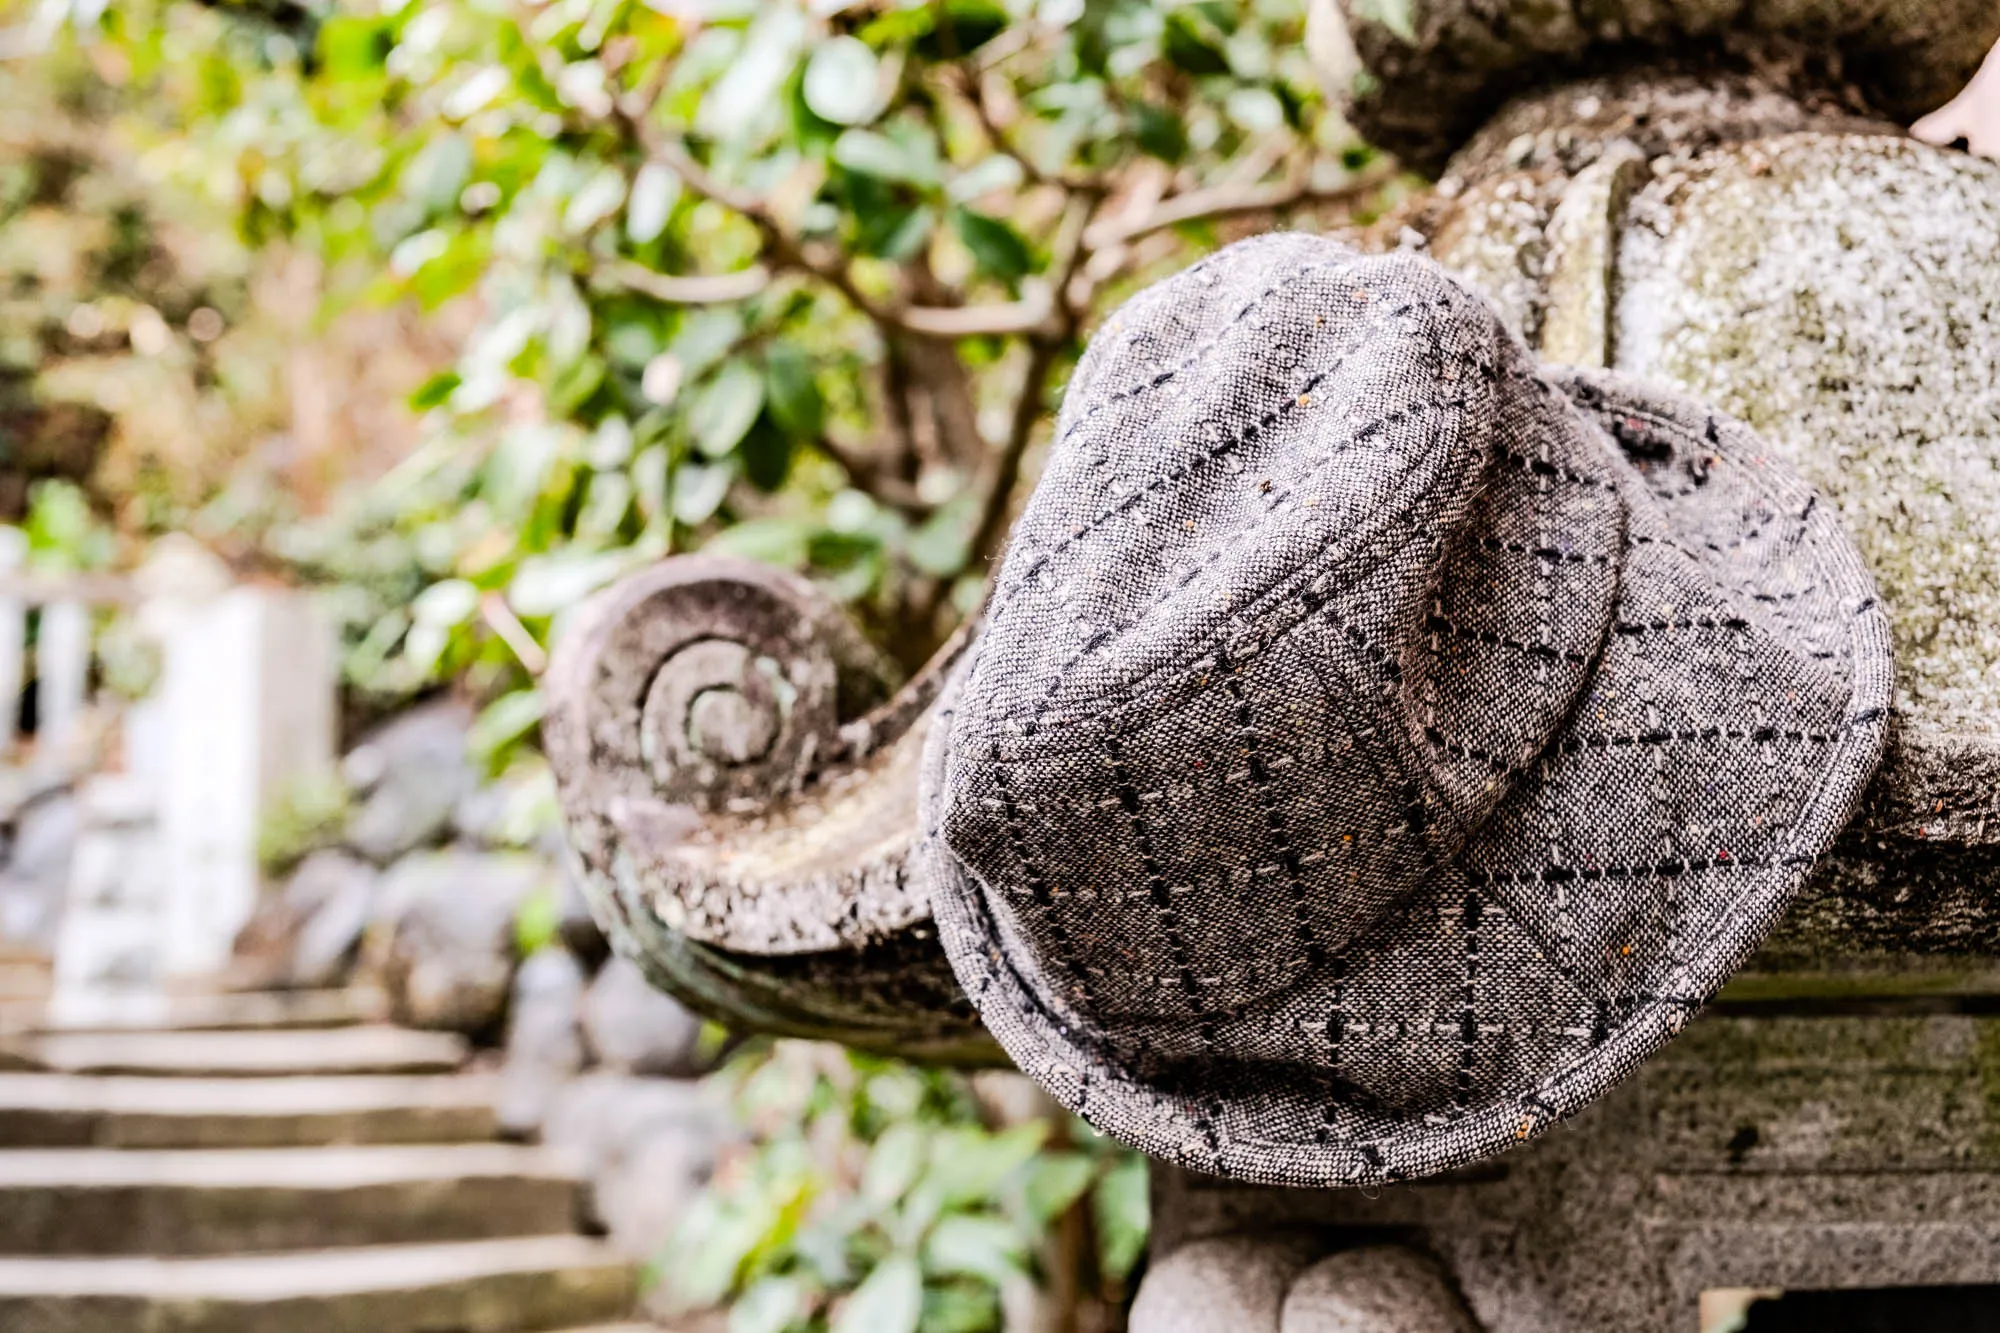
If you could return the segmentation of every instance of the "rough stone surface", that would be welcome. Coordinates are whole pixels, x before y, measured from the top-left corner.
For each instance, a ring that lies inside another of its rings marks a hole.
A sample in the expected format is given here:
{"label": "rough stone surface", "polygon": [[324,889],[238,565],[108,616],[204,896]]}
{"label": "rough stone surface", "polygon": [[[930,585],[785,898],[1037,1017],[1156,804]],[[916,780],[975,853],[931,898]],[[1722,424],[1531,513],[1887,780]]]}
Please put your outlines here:
{"label": "rough stone surface", "polygon": [[538,1130],[563,1081],[583,1069],[586,1057],[579,1022],[586,978],[577,960],[563,948],[542,948],[523,962],[515,976],[504,1065],[501,1074],[497,1115],[502,1132],[513,1137],[526,1137]]}
{"label": "rough stone surface", "polygon": [[0,1150],[0,1254],[89,1255],[197,1255],[549,1234],[568,1231],[576,1211],[578,1182],[537,1149],[497,1144],[425,1144],[210,1150]]}
{"label": "rough stone surface", "polygon": [[728,1116],[711,1090],[692,1082],[593,1072],[566,1085],[555,1099],[543,1127],[543,1142],[578,1164],[590,1186],[589,1198],[594,1217],[620,1249],[637,1257],[654,1258],[694,1194],[709,1177],[719,1146],[726,1141]]}
{"label": "rough stone surface", "polygon": [[626,959],[614,957],[602,967],[581,1000],[582,1027],[590,1050],[598,1062],[612,1071],[657,1077],[688,1078],[703,1072],[699,1050],[702,1021],[671,995],[654,987],[639,967]]}
{"label": "rough stone surface", "polygon": [[284,894],[286,905],[303,911],[292,941],[284,981],[293,986],[309,988],[335,985],[345,978],[354,962],[373,904],[378,878],[377,872],[366,863],[337,851],[314,853],[295,873]]}
{"label": "rough stone surface", "polygon": [[515,965],[515,921],[522,904],[533,895],[552,887],[550,869],[540,858],[525,854],[446,851],[407,856],[386,873],[377,898],[377,911],[364,952],[364,970],[384,987],[397,1019],[417,1027],[476,1034],[491,1030],[504,1015]]}
{"label": "rough stone surface", "polygon": [[1295,1279],[1286,1296],[1280,1322],[1280,1333],[1480,1333],[1437,1262],[1403,1246],[1364,1246],[1331,1255],[1313,1264]]}
{"label": "rough stone surface", "polygon": [[1946,102],[1967,83],[2000,33],[2000,14],[1988,0],[1816,0],[1812,3],[1762,4],[1736,0],[1622,0],[1552,3],[1547,0],[1339,0],[1351,44],[1333,58],[1335,81],[1358,64],[1372,76],[1350,100],[1350,116],[1368,137],[1420,164],[1435,163],[1461,143],[1508,96],[1551,77],[1636,58],[1660,65],[1673,59],[1786,73],[1799,88],[1854,89],[1879,109],[1906,122]]}
{"label": "rough stone surface", "polygon": [[0,1142],[13,1147],[150,1149],[299,1147],[335,1144],[458,1142],[489,1139],[493,1131],[492,1090],[483,1080],[460,1077],[306,1077],[269,1079],[75,1078],[59,1074],[0,1074]]}
{"label": "rough stone surface", "polygon": [[1837,503],[1875,573],[1897,631],[1899,711],[1910,719],[2000,734],[2000,376],[2000,265],[2000,165],[1886,137],[1796,135],[1723,149],[1666,166],[1633,201],[1618,256],[1616,366],[1672,384],[1752,423]]}
{"label": "rough stone surface", "polygon": [[1709,1013],[1604,1100],[1539,1142],[1453,1175],[1371,1191],[1260,1191],[1162,1169],[1156,1178],[1154,1272],[1168,1271],[1182,1245],[1252,1229],[1316,1231],[1330,1250],[1392,1237],[1436,1256],[1485,1333],[1688,1333],[1701,1291],[1719,1288],[1837,1289],[2000,1283],[2000,1192],[1995,1186],[2000,1138],[1993,1088],[2000,1019],[1962,1015],[1741,1017]]}
{"label": "rough stone surface", "polygon": [[12,1333],[78,1333],[80,1311],[87,1311],[91,1333],[300,1333],[380,1333],[387,1329],[464,1330],[468,1333],[526,1333],[620,1318],[630,1311],[634,1275],[629,1261],[602,1243],[573,1235],[520,1239],[170,1261],[131,1257],[61,1260],[0,1258],[0,1326]]}
{"label": "rough stone surface", "polygon": [[441,840],[450,829],[458,803],[474,789],[477,777],[466,755],[466,736],[471,720],[470,710],[452,700],[410,710],[368,738],[343,760],[343,775],[362,795],[344,834],[347,844],[366,859],[385,866],[405,854]]}
{"label": "rough stone surface", "polygon": [[1326,1247],[1323,1241],[1305,1234],[1264,1233],[1203,1239],[1176,1248],[1150,1270],[1135,1300],[1130,1317],[1131,1333],[1213,1333],[1214,1329],[1237,1333],[1278,1333],[1287,1292],[1296,1276]]}
{"label": "rough stone surface", "polygon": [[38,794],[14,812],[4,867],[0,869],[0,940],[24,941],[45,946],[53,943],[80,823],[80,810],[74,794],[58,787]]}
{"label": "rough stone surface", "polygon": [[610,953],[609,941],[594,915],[582,882],[584,872],[565,851],[559,896],[557,933],[566,949],[577,958],[586,971],[593,972],[605,962]]}

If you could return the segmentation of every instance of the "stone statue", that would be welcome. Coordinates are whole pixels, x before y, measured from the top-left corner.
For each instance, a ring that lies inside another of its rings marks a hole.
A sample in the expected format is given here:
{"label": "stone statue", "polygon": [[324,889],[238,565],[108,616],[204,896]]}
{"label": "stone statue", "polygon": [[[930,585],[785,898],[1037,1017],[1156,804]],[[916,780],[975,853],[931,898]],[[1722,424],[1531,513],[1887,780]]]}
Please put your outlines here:
{"label": "stone statue", "polygon": [[[2000,165],[1912,140],[1897,127],[1963,87],[2000,34],[1992,0],[1609,0],[1587,5],[1495,0],[1319,0],[1314,52],[1365,133],[1439,175],[1437,188],[1365,239],[1422,249],[1484,294],[1547,361],[1615,369],[1702,400],[1751,424],[1842,510],[1890,610],[1899,673],[1889,753],[1858,820],[1762,952],[1679,1041],[1598,1106],[1531,1146],[1453,1175],[1361,1193],[1253,1190],[1160,1167],[1152,1268],[1134,1311],[1134,1330],[1681,1330],[1740,1290],[2000,1283],[2000,1113],[1992,1097],[2000,1026],[1981,1006],[2000,986],[2000,317]],[[942,683],[976,626],[905,683],[810,584],[758,566],[686,556],[625,580],[585,609],[551,669],[546,737],[597,915],[655,982],[731,1025],[956,1063],[998,1062],[934,939],[914,844],[919,752]]]}

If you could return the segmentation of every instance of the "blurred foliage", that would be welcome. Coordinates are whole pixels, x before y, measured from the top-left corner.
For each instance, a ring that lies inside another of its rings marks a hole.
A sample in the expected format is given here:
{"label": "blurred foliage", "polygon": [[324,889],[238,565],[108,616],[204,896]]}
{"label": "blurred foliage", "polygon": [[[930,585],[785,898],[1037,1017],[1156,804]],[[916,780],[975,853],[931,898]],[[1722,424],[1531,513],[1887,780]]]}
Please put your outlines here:
{"label": "blurred foliage", "polygon": [[[1305,55],[1303,0],[859,0],[590,0],[199,6],[143,0],[89,11],[53,43],[74,67],[116,71],[122,130],[157,177],[233,219],[246,249],[310,255],[327,310],[395,301],[471,313],[456,360],[413,394],[423,439],[398,465],[307,523],[251,468],[211,502],[196,528],[255,534],[255,549],[340,590],[356,687],[397,698],[455,679],[501,704],[484,729],[495,762],[533,730],[537,705],[523,695],[564,610],[634,565],[700,546],[808,570],[848,602],[909,665],[921,660],[975,600],[1053,397],[1091,320],[1135,282],[1215,244],[1221,227],[1344,218],[1379,201],[1381,174],[1323,103]],[[157,308],[174,334],[193,327],[193,296]]]}
{"label": "blurred foliage", "polygon": [[[801,569],[842,599],[911,667],[972,608],[1047,434],[1049,411],[1094,321],[1136,286],[1248,230],[1367,221],[1400,187],[1325,106],[1306,56],[1304,0],[462,0],[334,4],[327,0],[0,0],[0,426],[24,476],[69,479],[36,505],[39,549],[129,561],[148,533],[185,529],[233,562],[327,586],[346,624],[346,675],[358,697],[391,702],[450,684],[485,701],[472,741],[489,770],[547,780],[522,754],[542,714],[535,681],[565,614],[599,586],[672,551],[723,551]],[[730,1302],[732,1333],[806,1329],[862,1333],[1019,1327],[1021,1302],[1054,1302],[1061,1329],[1114,1328],[1146,1233],[1144,1166],[1064,1115],[999,1113],[965,1077],[782,1043],[728,1075],[754,1133],[692,1214],[664,1277],[685,1302]],[[267,832],[267,856],[291,859],[338,813],[303,799]],[[396,421],[352,408],[393,382],[416,386]],[[548,937],[546,903],[520,921],[524,949]],[[315,350],[345,327],[344,353]]]}
{"label": "blurred foliage", "polygon": [[282,790],[260,819],[257,830],[256,847],[258,863],[267,875],[276,877],[289,871],[315,851],[337,846],[351,810],[347,789],[340,781],[331,778],[297,783]]}
{"label": "blurred foliage", "polygon": [[195,192],[161,189],[157,168],[104,130],[122,100],[113,81],[130,75],[125,56],[109,43],[67,43],[0,63],[0,521],[20,522],[32,488],[52,482],[93,483],[95,500],[129,534],[164,528],[224,482],[235,461],[276,421],[279,398],[268,341],[240,338],[234,328],[248,298],[249,254],[233,235],[230,216]]}
{"label": "blurred foliage", "polygon": [[[1019,1119],[976,1095],[974,1079],[818,1046],[776,1042],[741,1053],[724,1075],[750,1138],[723,1161],[711,1185],[690,1210],[661,1277],[673,1299],[690,1308],[731,1300],[730,1333],[915,1333],[977,1333],[1009,1327],[1121,1328],[1122,1308],[1148,1229],[1144,1162],[1058,1111]],[[1070,1308],[1055,1318],[1032,1319],[1035,1305],[1067,1294]],[[1028,1088],[1019,1076],[1005,1075],[1009,1094]]]}

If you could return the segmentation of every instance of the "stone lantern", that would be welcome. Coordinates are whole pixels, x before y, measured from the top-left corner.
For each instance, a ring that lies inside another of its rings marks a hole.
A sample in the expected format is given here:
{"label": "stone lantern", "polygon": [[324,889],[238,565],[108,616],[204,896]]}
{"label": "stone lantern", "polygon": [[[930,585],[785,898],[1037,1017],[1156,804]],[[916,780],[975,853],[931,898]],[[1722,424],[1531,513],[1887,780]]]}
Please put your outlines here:
{"label": "stone lantern", "polygon": [[[1892,748],[1861,816],[1756,960],[1682,1038],[1596,1107],[1530,1146],[1456,1174],[1368,1193],[1263,1191],[1157,1168],[1153,1264],[1133,1314],[1135,1332],[1482,1329],[1497,1333],[1687,1330],[1750,1291],[2000,1284],[2000,752],[2000,165],[1912,140],[1898,127],[1962,88],[2000,33],[1994,0],[1600,0],[1324,0],[1314,50],[1365,133],[1439,175],[1438,187],[1378,232],[1384,244],[1419,247],[1485,292],[1545,359],[1614,369],[1671,386],[1749,421],[1839,506],[1873,568],[1894,624],[1899,678]],[[998,1061],[930,932],[926,886],[911,863],[918,750],[942,680],[976,626],[905,683],[813,587],[785,573],[699,556],[670,560],[601,594],[560,649],[550,682],[549,746],[599,918],[660,985],[730,1024],[945,1062]]]}

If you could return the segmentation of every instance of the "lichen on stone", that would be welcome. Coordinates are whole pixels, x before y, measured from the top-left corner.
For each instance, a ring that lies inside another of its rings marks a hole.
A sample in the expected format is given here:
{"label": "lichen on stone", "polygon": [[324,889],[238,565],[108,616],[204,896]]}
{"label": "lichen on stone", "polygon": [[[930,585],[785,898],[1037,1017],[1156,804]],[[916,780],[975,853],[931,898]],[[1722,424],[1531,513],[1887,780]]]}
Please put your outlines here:
{"label": "lichen on stone", "polygon": [[1878,581],[1896,628],[1899,712],[1956,731],[2000,732],[2000,261],[2000,166],[1891,137],[1806,133],[1726,146],[1685,161],[1664,160],[1629,209],[1618,255],[1614,364],[1620,369],[1679,387],[1754,425],[1839,505]]}

